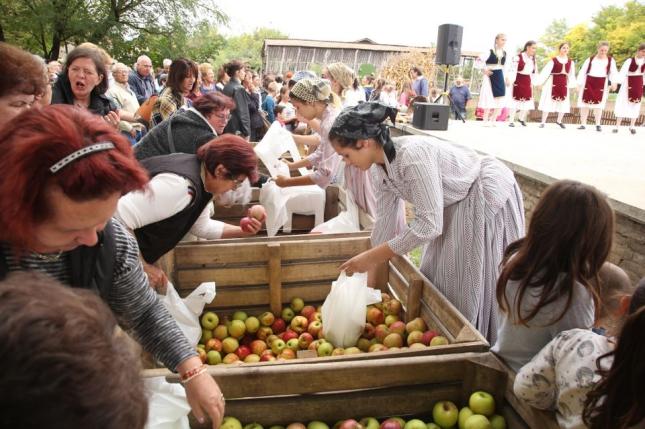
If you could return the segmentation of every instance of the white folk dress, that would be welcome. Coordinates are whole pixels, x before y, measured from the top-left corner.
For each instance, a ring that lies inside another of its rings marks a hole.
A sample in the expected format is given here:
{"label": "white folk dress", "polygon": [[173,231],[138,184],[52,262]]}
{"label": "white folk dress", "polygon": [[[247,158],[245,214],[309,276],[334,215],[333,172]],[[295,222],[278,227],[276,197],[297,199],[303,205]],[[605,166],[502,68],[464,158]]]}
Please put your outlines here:
{"label": "white folk dress", "polygon": [[[568,88],[576,88],[575,62],[571,61],[569,73],[566,73],[565,67],[569,59],[568,57],[564,57],[558,56],[549,61],[541,71],[537,80],[542,86],[541,94],[538,109],[543,112],[547,112],[570,113],[570,98]],[[558,61],[562,67],[562,73],[567,75],[567,89],[565,98],[557,101],[552,99],[552,91],[553,79],[552,72],[554,65],[554,61]]]}
{"label": "white folk dress", "polygon": [[[619,74],[620,78],[621,86],[617,96],[614,111],[615,116],[619,118],[639,118],[641,107],[641,102],[635,103],[629,101],[628,92],[628,76],[636,76],[641,75],[645,78],[645,72],[642,71],[642,67],[645,62],[645,58],[629,58],[622,66]],[[629,68],[633,61],[636,61],[637,69],[635,72],[629,72]]]}
{"label": "white folk dress", "polygon": [[[510,243],[524,236],[524,215],[522,194],[511,171],[499,161],[491,157],[481,157],[472,149],[428,137],[416,136],[405,136],[394,139],[396,155],[391,163],[386,160],[385,166],[373,165],[370,170],[375,187],[377,200],[377,216],[372,235],[372,244],[376,246],[386,242],[395,253],[402,255],[420,246],[424,246],[420,269],[457,309],[493,344],[497,332],[495,287],[504,250]],[[398,210],[401,199],[414,205],[414,219],[400,234],[396,234]]]}
{"label": "white folk dress", "polygon": [[[507,92],[506,101],[507,99],[507,106],[511,109],[528,111],[535,108],[535,103],[532,92],[532,85],[534,85],[537,78],[537,67],[532,57],[523,52],[518,55],[512,57],[510,62],[507,62],[507,69],[505,73],[511,85]],[[518,78],[519,75],[529,76],[531,94],[530,98],[525,100],[516,100],[513,96],[513,85]],[[521,70],[518,70],[520,62],[520,57],[521,55],[524,65]]]}
{"label": "white folk dress", "polygon": [[[498,97],[494,97],[493,94],[490,77],[484,74],[483,75],[478,101],[478,107],[484,109],[502,109],[505,105],[505,96]],[[504,50],[499,49],[494,52],[498,59],[498,63],[494,64],[485,64],[491,53],[488,51],[477,58],[475,62],[474,67],[481,70],[504,70],[504,66],[501,62],[501,58],[505,55]],[[505,92],[508,93],[508,87]]]}
{"label": "white folk dress", "polygon": [[[617,82],[618,76],[617,66],[614,59],[612,57],[609,66],[609,74],[607,73],[607,69],[609,57],[604,59],[593,57],[589,74],[587,71],[591,58],[587,58],[583,64],[578,74],[577,82],[578,84],[578,108],[604,109],[609,94],[608,87],[608,81]],[[597,104],[588,104],[583,101],[583,94],[586,82],[587,75],[595,77],[608,77],[609,79],[605,81],[603,96],[601,101]]]}

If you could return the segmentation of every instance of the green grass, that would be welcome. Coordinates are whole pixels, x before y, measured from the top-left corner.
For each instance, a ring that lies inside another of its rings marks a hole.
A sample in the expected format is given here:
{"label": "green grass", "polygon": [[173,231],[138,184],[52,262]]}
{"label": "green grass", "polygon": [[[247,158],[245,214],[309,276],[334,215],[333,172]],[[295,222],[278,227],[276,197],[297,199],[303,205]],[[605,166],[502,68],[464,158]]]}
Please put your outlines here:
{"label": "green grass", "polygon": [[421,256],[422,252],[422,248],[418,247],[410,252],[409,256],[411,260],[416,267],[419,267],[420,265]]}

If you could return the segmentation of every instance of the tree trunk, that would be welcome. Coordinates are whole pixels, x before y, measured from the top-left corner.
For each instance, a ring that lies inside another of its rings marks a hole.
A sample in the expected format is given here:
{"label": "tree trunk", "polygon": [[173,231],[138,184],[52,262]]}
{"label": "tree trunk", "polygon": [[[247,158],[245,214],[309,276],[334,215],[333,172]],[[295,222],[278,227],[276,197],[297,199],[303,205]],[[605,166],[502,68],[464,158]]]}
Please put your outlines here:
{"label": "tree trunk", "polygon": [[1,22],[0,24],[0,42],[5,42],[5,37],[3,28]]}
{"label": "tree trunk", "polygon": [[53,34],[51,50],[48,56],[48,61],[54,61],[58,59],[59,55],[61,42],[60,38],[60,34],[56,32],[56,33]]}

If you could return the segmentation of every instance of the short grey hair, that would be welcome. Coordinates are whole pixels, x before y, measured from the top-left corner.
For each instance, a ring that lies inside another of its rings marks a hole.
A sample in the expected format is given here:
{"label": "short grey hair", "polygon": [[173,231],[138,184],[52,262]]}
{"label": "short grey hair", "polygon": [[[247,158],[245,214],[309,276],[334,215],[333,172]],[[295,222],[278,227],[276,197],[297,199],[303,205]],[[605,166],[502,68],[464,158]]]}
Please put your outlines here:
{"label": "short grey hair", "polygon": [[118,62],[114,64],[111,69],[112,73],[116,73],[120,70],[127,70],[128,72],[132,69],[125,64],[120,62]]}
{"label": "short grey hair", "polygon": [[172,64],[172,60],[167,58],[163,60],[162,64],[164,68],[168,67]]}

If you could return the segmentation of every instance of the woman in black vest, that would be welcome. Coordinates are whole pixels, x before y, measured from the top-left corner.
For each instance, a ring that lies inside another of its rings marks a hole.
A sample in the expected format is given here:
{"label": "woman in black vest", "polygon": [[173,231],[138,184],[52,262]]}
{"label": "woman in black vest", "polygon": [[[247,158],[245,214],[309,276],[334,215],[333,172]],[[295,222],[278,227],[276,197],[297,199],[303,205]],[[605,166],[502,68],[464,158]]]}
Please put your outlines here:
{"label": "woman in black vest", "polygon": [[136,236],[144,263],[144,268],[153,287],[165,287],[167,279],[162,270],[153,265],[164,254],[175,247],[188,232],[198,237],[207,239],[230,238],[254,235],[261,229],[262,223],[254,218],[246,229],[211,219],[208,205],[212,199],[237,188],[247,179],[252,182],[257,180],[257,158],[251,145],[239,136],[226,134],[201,146],[195,154],[178,153],[147,158],[141,162],[152,178],[145,191],[131,192],[120,199],[115,217],[125,225]]}
{"label": "woman in black vest", "polygon": [[119,198],[130,191],[143,188],[147,181],[147,176],[134,157],[129,143],[125,137],[99,117],[73,106],[55,105],[26,111],[4,127],[0,137],[0,170],[4,175],[0,187],[0,280],[12,271],[41,271],[67,285],[95,291],[148,352],[170,369],[179,373],[184,381],[188,400],[197,419],[203,420],[206,413],[211,417],[214,429],[219,426],[224,412],[224,401],[219,387],[206,372],[195,350],[150,287],[138,257],[139,251],[136,242],[119,222],[112,219]]}

